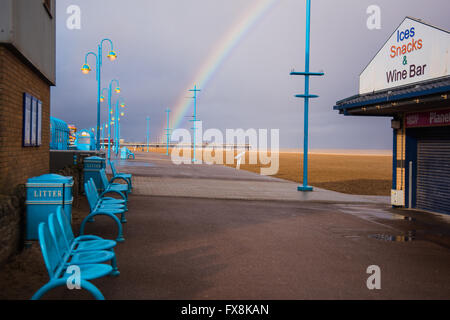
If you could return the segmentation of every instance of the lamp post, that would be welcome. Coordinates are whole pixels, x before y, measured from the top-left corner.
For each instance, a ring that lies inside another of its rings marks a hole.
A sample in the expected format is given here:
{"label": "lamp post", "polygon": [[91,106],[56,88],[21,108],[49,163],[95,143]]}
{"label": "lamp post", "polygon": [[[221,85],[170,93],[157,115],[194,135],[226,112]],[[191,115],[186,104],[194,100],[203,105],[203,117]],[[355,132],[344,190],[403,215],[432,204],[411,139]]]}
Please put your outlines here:
{"label": "lamp post", "polygon": [[100,129],[101,131],[101,141],[100,148],[103,149],[104,149],[104,140],[105,132],[108,127],[108,124],[107,123],[103,123]]}
{"label": "lamp post", "polygon": [[[119,118],[119,124],[118,122],[119,128],[119,137],[118,148],[120,149],[121,132],[121,126],[120,122],[121,118]],[[120,115],[120,117],[124,117],[125,113],[124,115],[124,112],[121,112]]]}
{"label": "lamp post", "polygon": [[170,117],[169,115],[171,111],[168,107],[168,109],[166,109],[167,117],[167,122],[166,135],[167,139],[166,144],[166,155],[169,155],[169,147],[170,131],[171,131],[170,126]]}
{"label": "lamp post", "polygon": [[109,126],[108,135],[108,160],[110,160],[111,156],[111,140],[110,142],[111,136],[111,122],[112,124],[111,118],[111,114],[112,108],[111,104],[112,94],[112,88],[113,84],[116,84],[115,90],[116,94],[121,92],[121,90],[119,86],[119,81],[115,79],[114,79],[110,82],[108,90],[108,122]]}
{"label": "lamp post", "polygon": [[197,92],[200,92],[201,90],[197,88],[196,84],[194,85],[194,89],[191,89],[188,91],[193,92],[194,92],[194,98],[193,96],[194,102],[194,109],[193,120],[189,120],[193,122],[193,131],[194,135],[193,150],[193,157],[192,162],[196,162],[196,129],[197,131],[196,122],[198,121],[197,118]]}
{"label": "lamp post", "polygon": [[120,143],[119,138],[120,140],[119,123],[119,104],[121,108],[124,108],[125,107],[125,103],[124,103],[122,98],[118,98],[120,99],[117,99],[115,113],[115,134],[114,132],[115,140],[115,148],[116,156],[118,155],[119,151]]}
{"label": "lamp post", "polygon": [[110,50],[107,56],[111,62],[112,61],[116,60],[117,56],[113,49],[113,44],[111,40],[106,38],[102,40],[98,46],[98,50],[97,54],[93,52],[88,52],[85,56],[85,63],[81,69],[83,74],[88,74],[91,70],[91,69],[87,61],[89,55],[92,55],[96,57],[96,69],[97,91],[97,135],[96,133],[97,140],[96,149],[100,151],[100,124],[101,118],[100,120],[101,115],[100,111],[101,89],[101,71],[103,56],[103,43],[107,40],[110,44]]}
{"label": "lamp post", "polygon": [[306,36],[305,59],[305,72],[298,72],[292,71],[290,75],[300,75],[305,77],[305,93],[297,95],[295,97],[304,99],[304,142],[303,165],[303,184],[297,188],[299,192],[300,191],[306,192],[313,191],[313,187],[308,186],[308,135],[309,127],[308,129],[309,105],[309,99],[314,98],[318,98],[318,95],[314,95],[310,94],[309,90],[309,86],[310,76],[322,76],[325,74],[322,72],[310,72],[310,26],[311,4],[311,0],[306,0]]}
{"label": "lamp post", "polygon": [[147,153],[149,152],[150,146],[150,117],[147,117]]}

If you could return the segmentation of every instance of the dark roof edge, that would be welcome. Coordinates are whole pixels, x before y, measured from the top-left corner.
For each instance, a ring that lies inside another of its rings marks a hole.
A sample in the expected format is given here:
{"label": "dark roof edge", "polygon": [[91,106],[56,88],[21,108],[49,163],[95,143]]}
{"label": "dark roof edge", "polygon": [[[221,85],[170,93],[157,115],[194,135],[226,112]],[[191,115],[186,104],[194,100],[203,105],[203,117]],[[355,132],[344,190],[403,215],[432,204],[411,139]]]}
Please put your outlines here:
{"label": "dark roof edge", "polygon": [[444,81],[449,80],[450,80],[450,75],[446,76],[444,76],[440,77],[413,83],[395,87],[381,90],[375,91],[369,93],[361,94],[356,94],[352,96],[342,99],[336,102],[336,105],[344,104],[347,101],[349,101],[359,97],[371,96],[371,95],[387,93],[401,90],[418,86],[426,85],[431,83]]}
{"label": "dark roof edge", "polygon": [[450,92],[450,85],[439,87],[436,88],[427,89],[415,92],[405,93],[396,95],[386,96],[370,100],[359,102],[357,102],[345,105],[340,105],[336,104],[333,108],[334,110],[351,109],[363,106],[372,105],[382,103],[394,102],[399,100],[416,98],[420,96],[438,94],[446,92]]}

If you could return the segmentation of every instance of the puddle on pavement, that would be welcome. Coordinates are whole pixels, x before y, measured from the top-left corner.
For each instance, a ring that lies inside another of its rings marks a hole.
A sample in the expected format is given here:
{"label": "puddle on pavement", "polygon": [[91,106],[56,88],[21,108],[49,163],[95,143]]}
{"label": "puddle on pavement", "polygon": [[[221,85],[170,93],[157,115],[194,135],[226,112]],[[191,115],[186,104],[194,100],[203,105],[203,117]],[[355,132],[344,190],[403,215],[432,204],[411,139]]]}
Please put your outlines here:
{"label": "puddle on pavement", "polygon": [[380,234],[374,234],[367,236],[371,239],[372,239],[389,242],[411,242],[416,240],[416,235],[415,231],[411,231],[404,235],[400,235]]}
{"label": "puddle on pavement", "polygon": [[385,209],[372,207],[368,205],[338,205],[340,211],[349,214],[355,215],[362,218],[370,220],[386,219],[389,220],[395,220],[416,221],[413,217],[401,215],[401,214],[394,213]]}
{"label": "puddle on pavement", "polygon": [[154,166],[154,165],[150,163],[144,162],[132,161],[120,160],[116,163],[120,166],[125,167],[123,166],[134,167],[150,167]]}

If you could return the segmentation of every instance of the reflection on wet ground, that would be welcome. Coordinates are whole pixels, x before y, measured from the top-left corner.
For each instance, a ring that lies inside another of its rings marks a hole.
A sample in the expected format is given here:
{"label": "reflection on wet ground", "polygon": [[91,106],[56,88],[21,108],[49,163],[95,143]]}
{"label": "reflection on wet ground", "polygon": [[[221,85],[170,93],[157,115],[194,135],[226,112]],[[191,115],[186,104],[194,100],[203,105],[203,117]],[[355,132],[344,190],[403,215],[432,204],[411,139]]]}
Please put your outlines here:
{"label": "reflection on wet ground", "polygon": [[365,205],[337,204],[336,206],[340,212],[353,215],[390,229],[388,232],[372,232],[352,230],[343,236],[349,239],[356,239],[367,238],[380,241],[405,243],[421,241],[429,241],[446,248],[450,249],[450,220],[447,216],[413,210],[399,209],[377,205]]}
{"label": "reflection on wet ground", "polygon": [[127,160],[119,160],[116,162],[118,166],[138,167],[153,167],[154,165],[150,163],[146,162],[133,161]]}
{"label": "reflection on wet ground", "polygon": [[405,235],[398,235],[378,234],[368,235],[369,238],[383,241],[398,242],[410,242],[416,240],[415,233],[415,231],[410,231]]}

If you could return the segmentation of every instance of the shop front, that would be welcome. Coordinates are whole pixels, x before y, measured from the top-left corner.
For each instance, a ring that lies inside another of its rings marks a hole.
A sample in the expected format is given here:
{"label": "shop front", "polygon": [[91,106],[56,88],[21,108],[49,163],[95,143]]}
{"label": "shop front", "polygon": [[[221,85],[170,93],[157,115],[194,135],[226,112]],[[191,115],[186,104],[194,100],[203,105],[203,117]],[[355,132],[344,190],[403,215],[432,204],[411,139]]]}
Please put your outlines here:
{"label": "shop front", "polygon": [[334,109],[347,116],[371,116],[392,118],[393,140],[393,167],[392,206],[405,207],[446,214],[450,214],[450,103],[449,99],[450,85],[449,57],[450,53],[450,32],[413,18],[406,18],[383,47],[360,75],[360,90],[359,94],[337,102]]}

